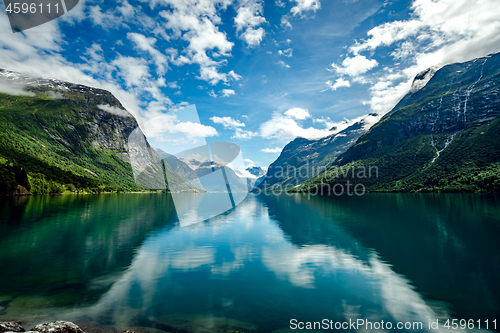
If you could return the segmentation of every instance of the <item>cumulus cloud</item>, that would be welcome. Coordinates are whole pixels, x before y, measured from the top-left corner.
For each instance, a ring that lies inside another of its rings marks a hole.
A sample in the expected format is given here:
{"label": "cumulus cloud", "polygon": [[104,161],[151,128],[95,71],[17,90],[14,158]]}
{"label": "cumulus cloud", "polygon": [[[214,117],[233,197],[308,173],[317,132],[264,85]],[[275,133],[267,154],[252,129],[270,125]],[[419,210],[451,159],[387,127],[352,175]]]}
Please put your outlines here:
{"label": "cumulus cloud", "polygon": [[128,33],[127,38],[134,42],[136,48],[149,54],[152,58],[157,68],[160,75],[163,75],[166,71],[168,64],[168,58],[161,52],[157,50],[154,46],[157,40],[156,38],[151,37],[147,37],[141,34],[137,33]]}
{"label": "cumulus cloud", "polygon": [[228,41],[226,34],[220,31],[218,26],[221,22],[219,11],[225,9],[230,3],[230,1],[224,0],[204,0],[195,2],[189,1],[164,0],[160,2],[151,1],[151,6],[162,5],[166,8],[159,13],[160,17],[164,18],[166,22],[164,24],[165,28],[170,31],[169,39],[181,39],[185,41],[189,44],[182,50],[182,54],[178,54],[177,50],[173,49],[169,50],[170,58],[170,62],[176,65],[191,64],[198,64],[200,67],[200,74],[198,78],[209,82],[214,85],[221,81],[226,82],[231,78],[228,74],[219,72],[219,68],[226,63],[224,58],[229,57],[234,43]]}
{"label": "cumulus cloud", "polygon": [[236,120],[231,117],[221,117],[215,116],[210,118],[214,123],[223,125],[224,128],[234,130],[234,135],[233,133],[232,139],[247,140],[258,135],[256,132],[243,130],[242,127],[246,127],[244,123],[238,120]]}
{"label": "cumulus cloud", "polygon": [[333,63],[332,66],[337,73],[344,75],[348,75],[354,78],[356,78],[374,68],[378,65],[377,61],[372,59],[372,60],[368,59],[364,56],[358,55],[354,57],[348,57],[342,61],[341,67]]}
{"label": "cumulus cloud", "polygon": [[307,11],[312,11],[314,12],[320,9],[321,9],[321,4],[319,0],[293,0],[296,4],[295,6],[291,8],[291,12],[294,16],[299,14],[299,15]]}
{"label": "cumulus cloud", "polygon": [[334,83],[330,80],[326,81],[327,89],[334,91],[341,87],[350,87],[350,83],[349,81],[344,79],[345,78],[338,78]]}
{"label": "cumulus cloud", "polygon": [[237,10],[237,15],[234,19],[237,31],[237,33],[240,33],[239,37],[247,43],[249,47],[259,45],[263,38],[265,33],[264,29],[259,26],[267,22],[263,15],[263,5],[262,1],[250,0],[244,0]]}
{"label": "cumulus cloud", "polygon": [[292,118],[300,120],[303,120],[312,116],[310,114],[307,110],[300,108],[292,108],[285,112],[284,114],[289,117]]}
{"label": "cumulus cloud", "polygon": [[291,68],[291,66],[290,66],[283,61],[279,61],[277,64],[285,68]]}
{"label": "cumulus cloud", "polygon": [[234,139],[243,140],[248,140],[254,137],[259,135],[259,133],[251,131],[247,131],[240,128],[236,128],[234,135],[230,138]]}
{"label": "cumulus cloud", "polygon": [[265,32],[263,28],[254,29],[248,28],[241,36],[241,38],[250,46],[254,46],[260,44],[264,36]]}
{"label": "cumulus cloud", "polygon": [[232,95],[236,95],[235,91],[231,89],[223,89],[222,91],[222,95],[223,97],[227,97]]}
{"label": "cumulus cloud", "polygon": [[261,150],[261,152],[268,153],[280,153],[282,150],[282,148],[278,147],[274,148],[266,148]]}
{"label": "cumulus cloud", "polygon": [[167,85],[169,88],[174,89],[180,89],[180,87],[177,82],[178,81],[174,81],[172,82],[168,82]]}
{"label": "cumulus cloud", "polygon": [[[314,140],[318,139],[338,133],[350,126],[362,120],[367,129],[381,118],[378,115],[373,117],[369,115],[362,116],[351,119],[346,119],[334,123],[329,117],[313,118],[308,111],[300,108],[292,108],[284,113],[274,112],[271,118],[260,125],[260,134],[263,138],[284,141],[289,141],[299,137]],[[322,127],[318,128],[312,126],[308,127],[303,126],[301,121],[311,118],[313,124],[318,124]]]}
{"label": "cumulus cloud", "polygon": [[[363,52],[376,53],[379,48],[393,48],[390,54],[395,62],[391,69],[379,72],[376,78],[371,79],[371,98],[368,102],[372,110],[382,114],[390,111],[409,90],[416,74],[430,67],[435,67],[439,68],[447,64],[467,61],[500,51],[500,13],[497,0],[470,1],[466,0],[414,0],[411,6],[410,18],[406,20],[399,20],[385,23],[375,27],[367,32],[367,38],[351,45],[349,49],[356,59]],[[348,74],[346,69],[343,74]]]}
{"label": "cumulus cloud", "polygon": [[188,140],[192,140],[198,138],[203,138],[217,136],[219,135],[215,128],[198,123],[189,121],[182,122],[178,120],[175,114],[169,113],[171,114],[162,114],[154,118],[154,121],[149,121],[144,124],[144,134],[149,138],[153,138],[159,141],[167,141],[174,140],[178,142],[179,134],[183,135]]}
{"label": "cumulus cloud", "polygon": [[246,163],[246,167],[249,168],[253,167],[254,165],[255,167],[255,164],[251,159],[245,158],[244,161]]}
{"label": "cumulus cloud", "polygon": [[[287,141],[295,139],[297,137],[301,137],[309,139],[318,139],[329,135],[333,133],[328,128],[320,129],[312,127],[305,128],[296,121],[298,120],[305,119],[303,114],[298,113],[284,114],[278,112],[274,112],[271,119],[260,125],[260,135],[265,138],[270,139],[277,139]],[[296,115],[302,118],[295,118]]]}
{"label": "cumulus cloud", "polygon": [[279,55],[287,57],[292,57],[293,48],[289,48],[284,50],[279,50],[278,53]]}
{"label": "cumulus cloud", "polygon": [[221,117],[215,116],[210,118],[214,123],[223,125],[225,129],[226,128],[235,129],[239,127],[245,127],[245,124],[239,121],[234,119],[231,117]]}

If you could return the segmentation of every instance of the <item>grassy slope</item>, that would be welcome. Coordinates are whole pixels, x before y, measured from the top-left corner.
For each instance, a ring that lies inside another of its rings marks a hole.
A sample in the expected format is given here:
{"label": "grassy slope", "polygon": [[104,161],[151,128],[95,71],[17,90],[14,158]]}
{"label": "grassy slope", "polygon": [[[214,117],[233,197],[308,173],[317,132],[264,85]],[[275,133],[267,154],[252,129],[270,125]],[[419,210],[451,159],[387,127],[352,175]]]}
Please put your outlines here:
{"label": "grassy slope", "polygon": [[[30,173],[42,173],[49,179],[54,180],[62,184],[73,184],[78,187],[83,188],[103,185],[122,187],[127,190],[137,190],[130,165],[122,160],[115,151],[94,148],[88,140],[88,129],[86,122],[93,121],[91,114],[81,111],[85,101],[70,103],[64,100],[56,100],[40,95],[36,97],[18,96],[11,96],[0,93],[0,156],[15,161]],[[92,171],[96,176],[84,169]],[[62,138],[58,140],[53,137]]]}
{"label": "grassy slope", "polygon": [[[30,176],[46,179],[61,185],[74,185],[76,190],[93,191],[101,191],[103,186],[112,190],[137,191],[141,190],[135,183],[133,172],[130,164],[122,160],[119,154],[126,151],[122,148],[108,149],[92,145],[90,124],[95,123],[94,112],[101,112],[94,103],[89,104],[82,95],[74,94],[70,100],[52,99],[42,94],[32,97],[0,94],[0,158],[8,159],[15,162],[26,170]],[[110,124],[100,123],[101,130],[105,131],[108,140],[121,139]],[[193,189],[179,178],[179,183],[175,190],[179,191]],[[166,171],[172,179],[176,176],[174,172],[167,167]],[[122,121],[136,124],[133,118],[126,118]],[[111,120],[119,116],[110,116]]]}

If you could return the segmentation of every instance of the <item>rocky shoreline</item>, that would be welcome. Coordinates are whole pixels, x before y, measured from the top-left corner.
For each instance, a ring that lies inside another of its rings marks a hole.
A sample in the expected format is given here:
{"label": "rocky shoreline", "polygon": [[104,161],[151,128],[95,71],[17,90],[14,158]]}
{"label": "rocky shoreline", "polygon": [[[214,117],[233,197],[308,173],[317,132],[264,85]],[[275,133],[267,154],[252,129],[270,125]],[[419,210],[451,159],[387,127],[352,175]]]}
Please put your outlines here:
{"label": "rocky shoreline", "polygon": [[[8,322],[0,322],[0,333],[18,333],[22,332],[27,333],[85,333],[80,327],[75,324],[71,322],[65,321],[58,321],[36,325],[36,326],[27,331],[24,329],[20,323],[12,321]],[[127,330],[123,333],[135,333],[137,332]]]}

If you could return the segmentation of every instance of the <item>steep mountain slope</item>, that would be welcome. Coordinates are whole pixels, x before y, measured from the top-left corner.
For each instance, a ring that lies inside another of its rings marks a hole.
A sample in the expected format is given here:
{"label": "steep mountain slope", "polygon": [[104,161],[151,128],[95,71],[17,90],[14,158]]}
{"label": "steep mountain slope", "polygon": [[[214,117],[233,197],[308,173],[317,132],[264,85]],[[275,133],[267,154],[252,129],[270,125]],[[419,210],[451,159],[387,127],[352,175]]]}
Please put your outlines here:
{"label": "steep mountain slope", "polygon": [[369,124],[373,124],[378,118],[378,114],[372,113],[345,129],[337,133],[318,140],[310,140],[303,138],[297,138],[286,145],[277,160],[269,166],[266,177],[260,185],[259,188],[271,187],[286,188],[299,185],[325,171],[328,165],[335,161],[338,156],[349,148],[361,135],[367,131]]}
{"label": "steep mountain slope", "polygon": [[[5,165],[9,164],[28,173],[30,191],[34,193],[48,193],[79,190],[98,192],[104,189],[132,191],[141,189],[136,185],[127,152],[128,137],[138,126],[135,119],[112,94],[104,90],[53,80],[32,78],[8,71],[0,70],[0,83],[10,94],[0,94],[0,160]],[[11,193],[11,184],[2,189],[3,193]]]}
{"label": "steep mountain slope", "polygon": [[[364,184],[368,190],[377,191],[500,191],[500,53],[464,63],[448,65],[437,71],[423,88],[411,90],[390,113],[386,115],[367,133],[360,137],[352,147],[342,154],[330,169],[326,179],[317,178],[303,188],[321,186],[322,182],[329,185],[348,182]],[[376,167],[379,175],[368,178],[362,172],[358,178],[357,172],[369,166]],[[416,78],[416,84],[427,74],[423,73]],[[355,172],[343,173],[347,168],[354,168]],[[339,174],[339,167],[344,170]]]}

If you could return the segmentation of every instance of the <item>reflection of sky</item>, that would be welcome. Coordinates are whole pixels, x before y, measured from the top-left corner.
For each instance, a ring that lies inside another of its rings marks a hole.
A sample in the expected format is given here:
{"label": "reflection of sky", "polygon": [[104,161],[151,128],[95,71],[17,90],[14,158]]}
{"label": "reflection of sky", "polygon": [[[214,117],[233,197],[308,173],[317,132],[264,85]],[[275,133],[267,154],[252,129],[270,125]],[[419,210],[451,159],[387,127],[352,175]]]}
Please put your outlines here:
{"label": "reflection of sky", "polygon": [[[257,196],[251,195],[244,202],[228,213],[203,223],[161,231],[148,239],[138,251],[130,267],[100,300],[97,304],[83,311],[88,315],[100,316],[104,313],[109,314],[114,322],[126,324],[135,316],[141,315],[159,320],[168,313],[184,312],[209,314],[234,318],[255,324],[265,329],[287,327],[291,318],[302,320],[319,320],[326,318],[340,320],[364,318],[373,321],[421,321],[425,324],[430,319],[449,317],[446,307],[435,304],[431,307],[404,277],[396,273],[371,250],[363,249],[365,256],[355,255],[348,249],[322,244],[314,244],[299,246],[293,243],[269,214],[267,208]],[[339,228],[337,236],[356,242],[346,231]],[[259,311],[271,313],[272,319],[259,317]]]}

